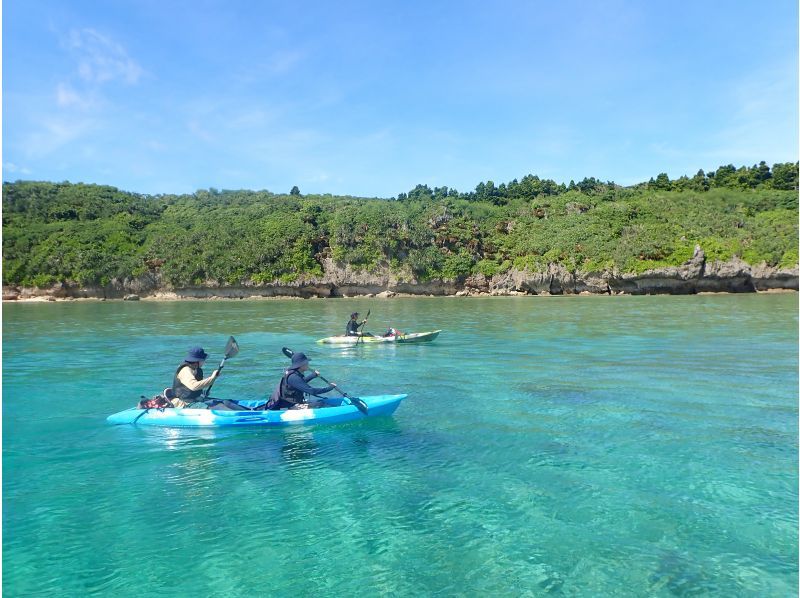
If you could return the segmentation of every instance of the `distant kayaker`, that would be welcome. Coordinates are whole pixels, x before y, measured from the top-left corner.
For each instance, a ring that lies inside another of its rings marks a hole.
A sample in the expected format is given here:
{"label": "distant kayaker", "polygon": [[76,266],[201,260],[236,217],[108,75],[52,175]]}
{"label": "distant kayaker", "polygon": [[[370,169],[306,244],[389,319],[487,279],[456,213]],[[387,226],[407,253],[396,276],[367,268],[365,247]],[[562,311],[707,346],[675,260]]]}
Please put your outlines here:
{"label": "distant kayaker", "polygon": [[186,357],[176,370],[172,385],[172,396],[171,401],[174,407],[184,408],[200,400],[205,389],[212,385],[219,375],[219,371],[215,369],[209,377],[203,378],[202,366],[209,355],[201,347],[197,346],[190,349]]}
{"label": "distant kayaker", "polygon": [[358,311],[351,314],[350,320],[347,324],[346,331],[346,336],[360,336],[359,328],[360,328],[367,323],[368,319],[366,317],[360,324],[357,320],[359,315]]}
{"label": "distant kayaker", "polygon": [[292,364],[285,372],[280,382],[273,392],[266,407],[270,410],[289,409],[302,409],[311,406],[306,402],[305,395],[319,396],[336,388],[336,384],[332,383],[325,387],[318,388],[310,386],[308,382],[320,375],[317,370],[307,375],[303,375],[309,368],[309,360],[303,352],[297,352],[292,355]]}

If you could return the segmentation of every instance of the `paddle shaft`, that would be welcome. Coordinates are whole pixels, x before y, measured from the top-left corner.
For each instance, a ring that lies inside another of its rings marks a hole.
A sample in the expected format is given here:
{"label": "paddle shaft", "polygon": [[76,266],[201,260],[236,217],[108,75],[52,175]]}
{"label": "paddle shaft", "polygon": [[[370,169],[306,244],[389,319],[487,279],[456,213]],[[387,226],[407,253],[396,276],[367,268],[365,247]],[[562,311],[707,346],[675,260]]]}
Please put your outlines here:
{"label": "paddle shaft", "polygon": [[[349,394],[341,390],[338,386],[334,386],[335,389],[354,406],[360,411],[366,415],[368,407],[360,398],[350,396]],[[329,385],[332,383],[324,377],[315,370],[315,372],[319,378]]]}
{"label": "paddle shaft", "polygon": [[[211,389],[216,379],[217,378],[214,378],[204,392],[204,398],[208,398]],[[227,358],[227,356],[222,359],[222,360],[217,370],[219,373],[223,368]]]}
{"label": "paddle shaft", "polygon": [[[315,370],[314,371],[320,379],[329,385],[331,385],[331,382]],[[334,385],[334,388],[346,398],[352,398],[346,392],[342,391],[339,387]]]}
{"label": "paddle shaft", "polygon": [[[225,363],[228,358],[233,357],[239,353],[239,347],[234,337],[230,336],[226,346],[224,356],[217,370],[219,373],[224,367]],[[210,391],[216,379],[215,378],[205,390],[203,397],[205,399],[209,398]]]}
{"label": "paddle shaft", "polygon": [[[356,344],[359,344],[359,342],[364,342],[361,340],[366,333],[366,332],[365,328],[359,333],[358,338]],[[363,323],[364,325],[368,321],[371,311],[369,308],[367,314]]]}

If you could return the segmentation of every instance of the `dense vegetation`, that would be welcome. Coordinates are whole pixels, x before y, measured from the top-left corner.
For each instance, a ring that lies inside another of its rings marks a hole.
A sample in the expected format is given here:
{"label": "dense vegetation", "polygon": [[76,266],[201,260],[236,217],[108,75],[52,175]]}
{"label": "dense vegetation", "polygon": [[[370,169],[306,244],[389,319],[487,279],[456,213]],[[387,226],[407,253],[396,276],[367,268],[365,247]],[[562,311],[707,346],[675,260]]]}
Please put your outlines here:
{"label": "dense vegetation", "polygon": [[798,165],[794,163],[767,165],[763,162],[750,168],[728,166],[671,181],[665,174],[630,188],[590,178],[567,185],[529,175],[496,187],[491,180],[466,193],[421,185],[391,200],[303,194],[295,186],[287,196],[268,192],[202,190],[190,195],[147,196],[98,185],[20,181],[3,185],[3,284],[47,286],[58,281],[105,285],[111,281],[158,270],[167,284],[183,286],[214,282],[230,284],[279,280],[289,282],[305,274],[322,275],[322,261],[328,257],[364,270],[388,266],[402,275],[420,280],[460,278],[477,272],[490,275],[513,268],[540,269],[557,262],[571,270],[640,272],[655,267],[684,263],[700,243],[709,259],[725,260],[737,255],[749,263],[791,267],[798,264]]}

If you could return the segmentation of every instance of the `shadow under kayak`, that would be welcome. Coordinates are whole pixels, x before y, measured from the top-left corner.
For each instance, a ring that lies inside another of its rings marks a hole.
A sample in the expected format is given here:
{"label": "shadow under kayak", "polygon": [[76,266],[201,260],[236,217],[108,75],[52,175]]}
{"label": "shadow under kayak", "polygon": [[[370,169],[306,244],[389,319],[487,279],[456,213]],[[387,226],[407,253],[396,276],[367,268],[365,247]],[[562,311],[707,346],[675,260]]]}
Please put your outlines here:
{"label": "shadow under kayak", "polygon": [[[113,424],[125,424],[150,425],[170,427],[212,427],[254,425],[267,426],[283,426],[346,422],[371,417],[391,415],[407,394],[360,397],[368,406],[367,416],[360,412],[355,406],[348,404],[341,399],[325,399],[328,407],[312,409],[261,411],[219,411],[211,409],[168,408],[162,409],[143,409],[133,408],[108,416],[107,421]],[[236,402],[245,407],[255,407],[264,401],[241,400]]]}
{"label": "shadow under kayak", "polygon": [[348,345],[363,344],[398,343],[415,343],[430,342],[437,338],[441,330],[405,334],[391,337],[373,336],[335,336],[319,339],[317,342],[325,344]]}

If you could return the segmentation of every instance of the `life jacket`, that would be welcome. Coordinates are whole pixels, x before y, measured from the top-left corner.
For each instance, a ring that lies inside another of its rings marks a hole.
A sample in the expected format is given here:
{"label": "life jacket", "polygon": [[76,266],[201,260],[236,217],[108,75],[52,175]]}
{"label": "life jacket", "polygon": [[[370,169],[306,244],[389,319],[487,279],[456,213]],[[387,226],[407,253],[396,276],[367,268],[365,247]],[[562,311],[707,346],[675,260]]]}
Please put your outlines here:
{"label": "life jacket", "polygon": [[359,327],[364,323],[359,324],[356,320],[351,320],[347,322],[346,332],[346,336],[357,336]]}
{"label": "life jacket", "polygon": [[291,407],[292,405],[304,403],[305,399],[303,392],[288,385],[288,379],[290,375],[297,373],[297,370],[291,369],[285,371],[284,375],[272,394],[267,405],[267,409],[272,410],[278,410],[285,407]]}
{"label": "life jacket", "polygon": [[178,375],[183,368],[190,368],[195,380],[199,381],[203,379],[203,370],[198,366],[197,368],[193,368],[187,363],[182,363],[176,370],[173,380],[172,391],[175,397],[187,402],[191,402],[197,400],[202,394],[204,390],[192,390],[179,381]]}

